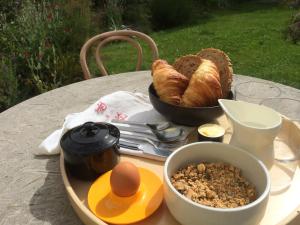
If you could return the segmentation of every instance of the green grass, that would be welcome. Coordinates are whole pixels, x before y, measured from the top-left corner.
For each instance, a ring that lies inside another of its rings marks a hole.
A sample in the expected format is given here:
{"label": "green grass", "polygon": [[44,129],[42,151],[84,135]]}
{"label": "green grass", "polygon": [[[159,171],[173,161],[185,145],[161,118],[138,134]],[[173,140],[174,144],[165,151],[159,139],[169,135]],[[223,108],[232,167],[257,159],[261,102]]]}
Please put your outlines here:
{"label": "green grass", "polygon": [[[244,4],[235,9],[212,12],[210,18],[199,19],[198,23],[190,26],[167,30],[150,34],[157,44],[161,58],[166,59],[169,63],[173,63],[176,58],[186,54],[191,54],[196,53],[203,48],[211,47],[218,48],[226,52],[232,60],[234,73],[258,77],[292,86],[300,89],[300,45],[293,44],[284,37],[283,32],[294,12],[290,9],[272,5]],[[104,49],[103,55],[104,61],[107,61],[107,68],[111,74],[134,70],[135,66],[136,54],[133,48],[125,44],[113,44]],[[150,69],[151,58],[148,50],[144,52],[147,54],[144,69]]]}

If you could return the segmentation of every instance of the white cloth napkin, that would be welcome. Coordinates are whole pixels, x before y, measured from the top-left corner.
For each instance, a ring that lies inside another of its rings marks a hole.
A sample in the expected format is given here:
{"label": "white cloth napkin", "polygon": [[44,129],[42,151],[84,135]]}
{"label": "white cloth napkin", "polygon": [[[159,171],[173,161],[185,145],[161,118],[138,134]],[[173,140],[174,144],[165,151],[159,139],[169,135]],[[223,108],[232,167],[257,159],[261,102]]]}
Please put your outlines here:
{"label": "white cloth napkin", "polygon": [[[62,128],[53,132],[41,143],[34,154],[39,155],[46,155],[59,154],[61,150],[60,144],[60,140],[63,134],[74,127],[81,125],[88,121],[95,122],[109,122],[113,119],[124,120],[129,120],[145,122],[157,122],[166,120],[161,115],[154,110],[149,100],[149,97],[140,93],[134,93],[123,91],[117,91],[101,98],[82,112],[69,114],[65,119]],[[140,156],[144,157],[143,152],[133,150],[121,149],[121,153]],[[161,160],[158,157],[146,155],[145,157]]]}

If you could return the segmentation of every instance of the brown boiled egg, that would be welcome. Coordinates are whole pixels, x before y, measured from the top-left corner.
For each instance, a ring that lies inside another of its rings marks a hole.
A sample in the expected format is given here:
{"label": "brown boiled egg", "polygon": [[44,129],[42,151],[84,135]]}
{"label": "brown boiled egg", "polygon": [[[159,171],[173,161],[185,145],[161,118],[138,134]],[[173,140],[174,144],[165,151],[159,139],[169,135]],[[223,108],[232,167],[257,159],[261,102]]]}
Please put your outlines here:
{"label": "brown boiled egg", "polygon": [[140,185],[140,175],[138,169],[135,165],[130,162],[121,162],[116,166],[114,168],[111,173],[110,178],[110,183],[113,193],[121,197],[128,197],[134,195],[137,191]]}

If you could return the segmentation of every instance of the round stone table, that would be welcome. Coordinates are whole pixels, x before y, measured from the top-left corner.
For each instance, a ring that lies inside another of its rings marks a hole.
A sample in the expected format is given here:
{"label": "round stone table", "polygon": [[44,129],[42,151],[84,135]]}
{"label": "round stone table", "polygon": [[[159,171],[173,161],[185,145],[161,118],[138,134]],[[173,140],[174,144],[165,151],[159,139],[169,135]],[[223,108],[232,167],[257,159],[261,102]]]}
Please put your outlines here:
{"label": "round stone table", "polygon": [[[33,153],[40,143],[44,139],[51,133],[62,126],[65,116],[70,113],[82,111],[97,100],[102,96],[118,90],[147,93],[147,89],[152,80],[151,76],[149,71],[140,71],[92,79],[76,83],[44,93],[21,103],[5,111],[0,114],[0,221],[0,225],[17,225],[21,224],[34,225],[83,225],[73,210],[70,204],[66,194],[60,173],[58,156],[35,156]],[[288,97],[296,99],[300,99],[300,90],[279,84],[272,83],[280,88],[282,92],[281,97]],[[269,82],[263,80],[235,74],[233,86],[239,83],[252,80],[258,81]],[[288,225],[293,225],[300,224],[300,216],[298,216]]]}

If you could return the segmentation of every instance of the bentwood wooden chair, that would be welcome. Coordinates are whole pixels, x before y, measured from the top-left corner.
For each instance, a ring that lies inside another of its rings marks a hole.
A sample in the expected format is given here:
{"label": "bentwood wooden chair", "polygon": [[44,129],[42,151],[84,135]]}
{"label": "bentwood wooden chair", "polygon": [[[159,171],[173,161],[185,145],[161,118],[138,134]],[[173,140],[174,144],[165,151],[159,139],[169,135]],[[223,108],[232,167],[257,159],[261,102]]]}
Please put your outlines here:
{"label": "bentwood wooden chair", "polygon": [[145,34],[137,31],[129,30],[118,30],[116,31],[112,31],[103,33],[95,36],[91,38],[82,46],[80,54],[80,62],[83,72],[84,79],[88,79],[92,78],[90,71],[87,64],[87,52],[92,46],[96,46],[94,53],[96,61],[97,66],[103,76],[108,75],[108,73],[103,64],[100,54],[101,48],[108,43],[117,40],[126,41],[130,44],[137,49],[138,59],[137,57],[136,71],[140,70],[142,64],[143,54],[142,49],[138,41],[143,41],[147,43],[150,48],[152,52],[152,59],[154,60],[158,59],[158,49],[155,43],[152,38]]}

